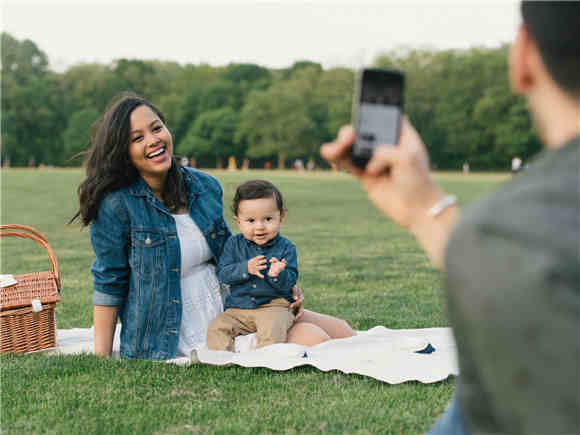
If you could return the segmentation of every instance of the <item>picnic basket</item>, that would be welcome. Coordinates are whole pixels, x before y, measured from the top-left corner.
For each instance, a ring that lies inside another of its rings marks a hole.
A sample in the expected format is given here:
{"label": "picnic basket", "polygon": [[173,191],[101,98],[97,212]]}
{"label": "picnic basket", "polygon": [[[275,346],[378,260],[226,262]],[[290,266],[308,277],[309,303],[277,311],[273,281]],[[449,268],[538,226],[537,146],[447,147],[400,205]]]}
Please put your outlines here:
{"label": "picnic basket", "polygon": [[13,225],[0,225],[0,237],[15,237],[33,240],[44,248],[48,255],[52,270],[12,276],[16,282],[11,285],[12,280],[5,282],[6,286],[0,287],[0,353],[25,353],[55,347],[56,343],[56,332],[54,311],[56,304],[60,299],[59,295],[61,286],[58,264],[56,258],[45,237],[35,229],[28,226],[12,224]]}

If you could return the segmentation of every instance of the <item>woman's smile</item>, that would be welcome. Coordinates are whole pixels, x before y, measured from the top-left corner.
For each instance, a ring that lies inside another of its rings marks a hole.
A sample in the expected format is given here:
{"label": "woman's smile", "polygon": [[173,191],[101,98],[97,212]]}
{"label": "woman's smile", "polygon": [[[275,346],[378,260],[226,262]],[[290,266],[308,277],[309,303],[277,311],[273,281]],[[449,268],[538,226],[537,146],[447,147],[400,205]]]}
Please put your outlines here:
{"label": "woman's smile", "polygon": [[168,129],[157,115],[146,104],[138,107],[132,112],[130,120],[129,155],[131,161],[142,177],[150,183],[154,180],[163,181],[167,173],[171,166],[171,160],[173,149],[172,137]]}

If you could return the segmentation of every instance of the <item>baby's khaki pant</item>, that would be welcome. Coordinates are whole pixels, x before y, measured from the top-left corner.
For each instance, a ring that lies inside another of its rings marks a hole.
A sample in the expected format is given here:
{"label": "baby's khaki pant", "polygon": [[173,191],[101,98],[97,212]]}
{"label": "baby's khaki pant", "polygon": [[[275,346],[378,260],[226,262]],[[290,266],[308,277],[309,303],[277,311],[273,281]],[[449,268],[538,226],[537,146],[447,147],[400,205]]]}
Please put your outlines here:
{"label": "baby's khaki pant", "polygon": [[209,325],[206,340],[208,348],[212,350],[221,350],[234,351],[234,340],[236,336],[245,335],[256,332],[257,348],[277,343],[285,343],[287,339],[287,331],[294,323],[294,315],[288,310],[289,302],[282,298],[278,298],[255,309],[247,309],[229,308],[217,316]]}

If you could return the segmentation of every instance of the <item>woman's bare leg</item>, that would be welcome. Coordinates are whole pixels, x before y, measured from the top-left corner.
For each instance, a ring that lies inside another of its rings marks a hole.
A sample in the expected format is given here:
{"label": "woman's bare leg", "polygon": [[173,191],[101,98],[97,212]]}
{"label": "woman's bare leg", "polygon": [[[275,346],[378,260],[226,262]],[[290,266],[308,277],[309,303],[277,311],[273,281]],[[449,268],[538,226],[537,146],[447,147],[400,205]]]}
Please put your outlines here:
{"label": "woman's bare leg", "polygon": [[323,330],[331,339],[344,338],[350,337],[356,335],[355,333],[346,321],[335,317],[315,312],[308,310],[304,310],[304,312],[295,323],[293,328],[303,323],[311,324],[316,326]]}
{"label": "woman's bare leg", "polygon": [[309,346],[313,346],[331,339],[352,337],[355,333],[345,320],[334,317],[307,310],[306,309],[288,332],[288,337],[287,342]]}
{"label": "woman's bare leg", "polygon": [[296,322],[288,332],[287,343],[294,343],[307,346],[313,346],[326,341],[330,340],[330,336],[321,328],[315,324],[299,321],[301,322]]}

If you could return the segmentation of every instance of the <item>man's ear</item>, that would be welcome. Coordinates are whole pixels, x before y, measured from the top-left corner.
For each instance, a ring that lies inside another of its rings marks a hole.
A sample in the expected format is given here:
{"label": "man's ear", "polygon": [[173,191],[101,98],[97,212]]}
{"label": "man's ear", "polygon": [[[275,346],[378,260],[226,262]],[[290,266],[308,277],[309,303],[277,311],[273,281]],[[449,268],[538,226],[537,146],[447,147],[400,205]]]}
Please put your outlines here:
{"label": "man's ear", "polygon": [[234,219],[238,226],[239,224],[240,226],[240,221],[238,217],[239,216],[234,215]]}
{"label": "man's ear", "polygon": [[535,41],[522,23],[519,28],[514,42],[510,50],[509,65],[509,73],[511,88],[514,93],[519,95],[528,93],[535,85],[537,76],[537,65],[539,58],[539,53]]}
{"label": "man's ear", "polygon": [[280,222],[282,223],[285,217],[285,213],[286,212],[282,211],[280,213]]}

